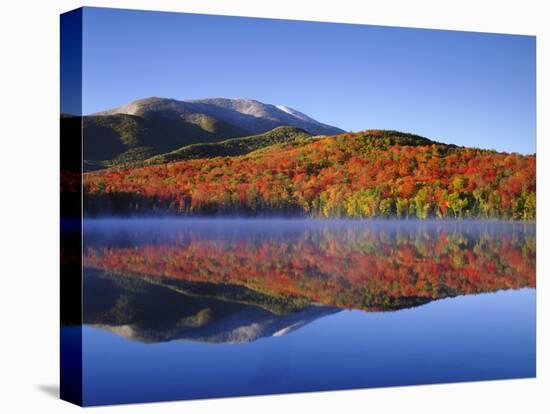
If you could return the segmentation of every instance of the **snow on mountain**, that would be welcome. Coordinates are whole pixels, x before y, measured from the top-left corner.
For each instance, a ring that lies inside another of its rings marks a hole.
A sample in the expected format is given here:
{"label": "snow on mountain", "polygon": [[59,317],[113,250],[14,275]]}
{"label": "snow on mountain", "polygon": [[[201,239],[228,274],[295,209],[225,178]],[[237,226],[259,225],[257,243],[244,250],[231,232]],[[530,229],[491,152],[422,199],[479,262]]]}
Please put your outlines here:
{"label": "snow on mountain", "polygon": [[203,115],[231,124],[252,134],[259,134],[280,126],[286,125],[301,128],[315,135],[329,135],[343,133],[342,129],[322,123],[288,106],[267,104],[253,99],[239,99],[215,98],[179,101],[179,100],[155,97],[135,101],[117,108],[100,112],[94,115],[128,114],[133,115],[161,114],[184,119],[190,119],[194,116]]}

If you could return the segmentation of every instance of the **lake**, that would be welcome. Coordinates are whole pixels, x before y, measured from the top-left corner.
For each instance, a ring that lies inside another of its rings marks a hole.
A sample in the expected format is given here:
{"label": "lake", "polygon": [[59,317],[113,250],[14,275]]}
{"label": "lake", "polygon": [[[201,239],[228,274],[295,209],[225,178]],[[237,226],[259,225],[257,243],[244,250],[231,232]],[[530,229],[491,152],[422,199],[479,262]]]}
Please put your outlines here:
{"label": "lake", "polygon": [[86,219],[84,226],[83,327],[63,327],[62,335],[82,334],[84,405],[92,405],[405,385],[535,377],[535,324],[536,320],[535,225],[531,223],[484,221],[453,221],[229,219]]}

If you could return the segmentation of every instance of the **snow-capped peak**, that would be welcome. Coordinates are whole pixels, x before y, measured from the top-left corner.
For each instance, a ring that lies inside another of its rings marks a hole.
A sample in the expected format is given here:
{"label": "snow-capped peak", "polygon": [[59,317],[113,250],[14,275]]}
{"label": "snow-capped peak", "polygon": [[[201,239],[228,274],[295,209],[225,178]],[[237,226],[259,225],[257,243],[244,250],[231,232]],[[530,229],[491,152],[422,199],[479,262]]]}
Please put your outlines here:
{"label": "snow-capped peak", "polygon": [[284,112],[292,116],[307,122],[312,122],[312,121],[317,123],[317,121],[316,121],[304,114],[296,110],[284,105],[275,105],[275,107]]}

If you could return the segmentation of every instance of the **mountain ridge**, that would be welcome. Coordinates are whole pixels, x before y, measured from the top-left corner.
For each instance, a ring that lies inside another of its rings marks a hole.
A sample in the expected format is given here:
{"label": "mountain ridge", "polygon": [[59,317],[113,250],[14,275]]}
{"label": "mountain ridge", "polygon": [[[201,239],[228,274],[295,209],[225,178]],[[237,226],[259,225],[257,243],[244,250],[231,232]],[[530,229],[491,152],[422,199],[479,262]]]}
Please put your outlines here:
{"label": "mountain ridge", "polygon": [[[82,117],[84,161],[87,170],[100,169],[122,164],[139,162],[158,155],[171,152],[192,144],[204,144],[218,142],[229,139],[259,135],[283,126],[299,128],[312,135],[329,135],[343,132],[341,129],[319,122],[301,112],[285,106],[267,104],[251,99],[237,99],[217,98],[183,101],[167,98],[152,97],[134,101],[116,108],[98,112]],[[61,132],[75,130],[71,126],[76,121],[70,117],[61,116]]]}
{"label": "mountain ridge", "polygon": [[[314,135],[328,135],[346,132],[339,128],[320,122],[297,110],[284,105],[267,104],[251,98],[224,98],[220,97],[199,99],[179,100],[171,98],[150,97],[136,100],[124,105],[104,111],[97,112],[91,115],[112,115],[117,114],[140,115],[156,111],[173,111],[180,115],[185,115],[191,112],[200,113],[215,117],[219,117],[227,123],[241,122],[240,127],[253,134],[261,133],[280,125],[287,125],[302,128]],[[254,123],[250,117],[268,121]]]}

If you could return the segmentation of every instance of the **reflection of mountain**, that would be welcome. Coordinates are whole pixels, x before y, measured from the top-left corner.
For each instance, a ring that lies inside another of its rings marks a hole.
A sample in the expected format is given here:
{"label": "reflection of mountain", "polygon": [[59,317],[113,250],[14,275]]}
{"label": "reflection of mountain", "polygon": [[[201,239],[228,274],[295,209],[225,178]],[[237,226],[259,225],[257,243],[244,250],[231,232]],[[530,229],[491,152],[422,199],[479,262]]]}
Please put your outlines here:
{"label": "reflection of mountain", "polygon": [[419,223],[411,222],[333,222],[331,226],[322,221],[232,220],[123,220],[86,222],[84,245],[84,322],[139,341],[153,342],[183,339],[213,342],[244,342],[292,331],[320,317],[348,308],[370,311],[390,311],[421,305],[440,298],[535,286],[535,226],[508,223],[484,222]]}
{"label": "reflection of mountain", "polygon": [[88,267],[130,277],[140,276],[161,283],[228,285],[244,288],[283,307],[293,304],[296,310],[303,304],[314,303],[342,308],[353,308],[368,311],[386,311],[422,304],[432,300],[460,295],[535,286],[535,234],[521,225],[466,223],[407,228],[406,224],[387,227],[371,223],[362,227],[353,223],[335,228],[323,226],[302,227],[295,225],[280,231],[281,225],[251,224],[236,221],[224,228],[220,222],[213,221],[208,224],[184,222],[163,224],[168,230],[154,229],[145,233],[140,224],[130,231],[122,230],[105,245],[95,240],[91,232],[85,245],[84,265]]}
{"label": "reflection of mountain", "polygon": [[164,284],[152,283],[140,278],[127,278],[87,269],[84,280],[84,323],[110,331],[133,340],[147,343],[183,339],[217,343],[243,343],[269,336],[277,336],[288,333],[305,325],[320,317],[338,312],[339,308],[303,304],[299,305],[289,300],[286,307],[284,302],[277,301],[243,288],[222,285],[192,284]]}

